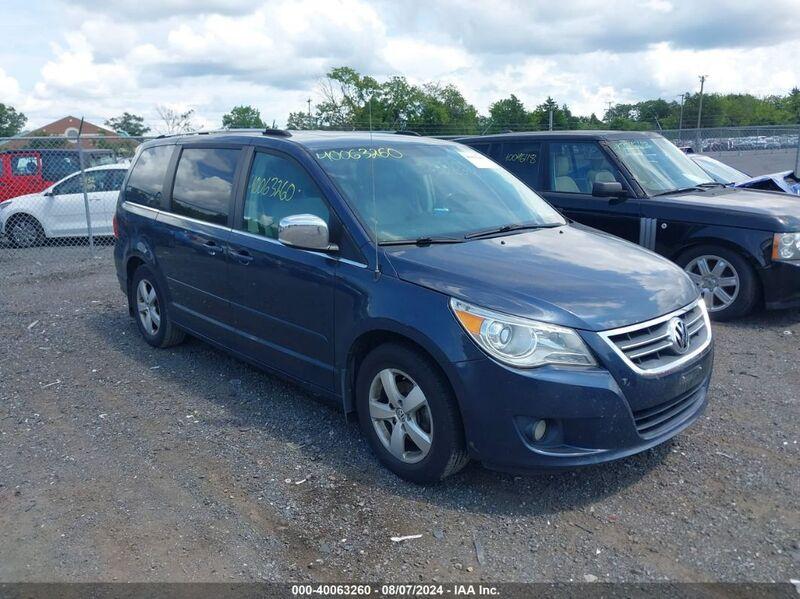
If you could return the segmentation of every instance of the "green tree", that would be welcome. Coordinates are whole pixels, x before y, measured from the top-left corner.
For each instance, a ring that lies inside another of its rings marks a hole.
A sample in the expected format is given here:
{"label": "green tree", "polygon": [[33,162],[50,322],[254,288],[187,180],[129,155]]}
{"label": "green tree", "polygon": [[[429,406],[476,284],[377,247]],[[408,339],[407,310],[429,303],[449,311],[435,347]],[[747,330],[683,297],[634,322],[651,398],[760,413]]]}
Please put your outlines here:
{"label": "green tree", "polygon": [[261,118],[260,111],[253,106],[245,105],[242,105],[233,107],[230,112],[222,116],[222,126],[227,129],[236,128],[265,128],[266,126]]}
{"label": "green tree", "polygon": [[530,127],[529,121],[530,121],[529,115],[522,102],[512,93],[510,97],[499,100],[491,104],[489,108],[489,114],[491,118],[492,126],[493,130],[502,130],[523,131]]}
{"label": "green tree", "polygon": [[21,132],[27,121],[27,117],[22,113],[17,111],[14,107],[0,103],[0,137],[10,137],[16,135]]}
{"label": "green tree", "polygon": [[110,128],[118,134],[122,133],[134,137],[142,137],[151,130],[144,123],[144,118],[138,115],[125,112],[122,115],[106,120],[104,124]]}
{"label": "green tree", "polygon": [[287,129],[296,130],[306,130],[315,128],[314,118],[307,113],[309,112],[301,111],[290,112],[287,121]]}

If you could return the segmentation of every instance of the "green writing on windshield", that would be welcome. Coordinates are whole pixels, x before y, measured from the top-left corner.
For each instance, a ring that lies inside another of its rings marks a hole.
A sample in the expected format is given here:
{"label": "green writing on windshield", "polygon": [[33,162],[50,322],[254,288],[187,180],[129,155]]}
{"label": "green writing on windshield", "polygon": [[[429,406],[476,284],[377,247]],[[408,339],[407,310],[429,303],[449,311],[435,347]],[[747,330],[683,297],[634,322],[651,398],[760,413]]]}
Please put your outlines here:
{"label": "green writing on windshield", "polygon": [[377,148],[357,148],[337,150],[328,150],[321,152],[316,152],[316,157],[321,160],[329,160],[333,161],[344,160],[377,159],[399,159],[404,156],[398,149],[383,147]]}

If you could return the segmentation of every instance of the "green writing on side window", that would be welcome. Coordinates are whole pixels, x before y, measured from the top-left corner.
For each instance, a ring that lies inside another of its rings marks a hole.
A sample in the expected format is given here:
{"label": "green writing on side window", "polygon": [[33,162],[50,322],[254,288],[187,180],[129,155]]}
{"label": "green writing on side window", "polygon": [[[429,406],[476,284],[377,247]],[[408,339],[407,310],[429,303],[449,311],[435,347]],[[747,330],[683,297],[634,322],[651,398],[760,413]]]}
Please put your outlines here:
{"label": "green writing on side window", "polygon": [[533,153],[510,153],[506,155],[505,160],[507,162],[514,162],[526,164],[536,164],[537,160],[537,154]]}
{"label": "green writing on side window", "polygon": [[294,183],[273,176],[268,178],[257,176],[252,179],[250,187],[250,193],[270,197],[275,197],[282,201],[288,202],[292,200],[298,190]]}
{"label": "green writing on side window", "polygon": [[381,148],[357,148],[337,150],[328,150],[316,153],[316,157],[321,160],[333,160],[331,161],[344,160],[377,159],[382,158],[391,158],[398,159],[404,157],[400,151],[393,148],[379,147]]}

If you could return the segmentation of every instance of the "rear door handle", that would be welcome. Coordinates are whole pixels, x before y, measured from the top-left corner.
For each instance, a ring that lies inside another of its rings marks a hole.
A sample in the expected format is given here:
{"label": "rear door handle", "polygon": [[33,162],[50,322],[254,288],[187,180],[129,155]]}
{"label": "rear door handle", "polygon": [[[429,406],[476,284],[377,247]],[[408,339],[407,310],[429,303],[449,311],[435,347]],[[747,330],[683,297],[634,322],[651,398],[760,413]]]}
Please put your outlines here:
{"label": "rear door handle", "polygon": [[247,250],[242,249],[238,250],[230,250],[230,255],[240,263],[245,265],[252,262],[254,258]]}
{"label": "rear door handle", "polygon": [[224,248],[212,240],[209,240],[205,242],[204,241],[203,246],[209,255],[214,256],[218,252],[222,251]]}

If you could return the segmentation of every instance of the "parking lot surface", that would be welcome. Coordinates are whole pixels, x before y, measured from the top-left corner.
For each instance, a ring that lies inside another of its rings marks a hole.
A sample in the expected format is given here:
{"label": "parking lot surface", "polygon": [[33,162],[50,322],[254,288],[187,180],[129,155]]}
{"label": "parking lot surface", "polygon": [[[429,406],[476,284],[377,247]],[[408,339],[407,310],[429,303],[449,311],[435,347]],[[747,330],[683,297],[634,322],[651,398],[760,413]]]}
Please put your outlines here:
{"label": "parking lot surface", "polygon": [[[616,463],[578,471],[515,476],[487,471],[477,463],[437,486],[419,487],[403,482],[379,466],[353,423],[346,422],[340,411],[287,383],[260,372],[194,339],[168,350],[153,350],[140,338],[119,290],[108,248],[88,259],[86,247],[16,251],[0,259],[0,581],[180,581],[184,580],[455,581],[786,581],[800,575],[800,311],[763,313],[736,323],[716,324],[716,365],[707,415],[668,445]],[[403,542],[391,538],[421,534]]]}

